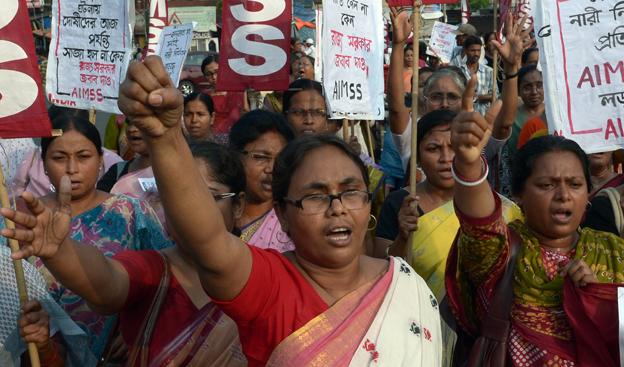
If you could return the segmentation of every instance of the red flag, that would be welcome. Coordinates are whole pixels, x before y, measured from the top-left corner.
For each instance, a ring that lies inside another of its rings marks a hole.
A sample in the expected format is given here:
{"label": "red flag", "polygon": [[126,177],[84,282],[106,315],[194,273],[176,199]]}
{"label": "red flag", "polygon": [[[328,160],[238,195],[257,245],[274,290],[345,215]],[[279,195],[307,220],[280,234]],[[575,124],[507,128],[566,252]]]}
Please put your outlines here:
{"label": "red flag", "polygon": [[224,0],[222,14],[223,24],[220,48],[220,59],[217,83],[217,90],[228,91],[240,91],[250,88],[256,90],[286,90],[289,83],[289,70],[288,57],[290,53],[290,40],[292,5],[291,0]]}
{"label": "red flag", "polygon": [[47,113],[37,61],[26,2],[19,0],[4,0],[0,20],[0,64],[0,138],[36,137],[50,136],[51,126]]}
{"label": "red flag", "polygon": [[[388,6],[393,7],[402,7],[409,6],[409,7],[413,6],[414,1],[412,0],[387,0]],[[461,0],[422,0],[422,4],[424,5],[441,4],[454,4],[459,2]]]}
{"label": "red flag", "polygon": [[150,12],[148,43],[148,54],[154,53],[157,44],[161,33],[163,28],[168,24],[168,9],[167,0],[150,0]]}
{"label": "red flag", "polygon": [[507,15],[510,10],[511,6],[511,0],[500,0],[499,3],[499,14],[498,29],[496,30],[498,33],[498,40],[502,39],[502,35],[505,23],[507,19]]}

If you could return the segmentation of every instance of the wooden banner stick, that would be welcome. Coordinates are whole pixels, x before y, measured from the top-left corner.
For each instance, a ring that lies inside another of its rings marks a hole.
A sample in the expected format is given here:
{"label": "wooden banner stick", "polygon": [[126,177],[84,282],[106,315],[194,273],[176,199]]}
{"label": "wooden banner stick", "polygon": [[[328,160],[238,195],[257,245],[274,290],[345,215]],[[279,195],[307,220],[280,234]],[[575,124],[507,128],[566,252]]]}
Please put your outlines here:
{"label": "wooden banner stick", "polygon": [[[494,50],[493,57],[493,64],[492,87],[492,104],[495,103],[497,94],[497,84],[498,70],[499,64],[498,66],[499,55],[497,50]],[[498,6],[499,0],[493,0],[493,26],[496,40],[498,38]]]}
{"label": "wooden banner stick", "polygon": [[349,123],[350,131],[350,137],[355,136],[356,134],[355,128],[357,123],[357,121],[354,121]]}
{"label": "wooden banner stick", "polygon": [[[20,260],[13,260],[17,288],[21,306],[28,302],[28,296],[22,261]],[[0,165],[0,204],[4,207],[9,208],[11,207],[7,188],[2,168]],[[27,343],[28,351],[32,367],[40,367],[39,354],[35,343]],[[16,252],[20,249],[17,240],[12,239],[7,239],[12,253]],[[15,229],[15,224],[7,218],[4,218],[6,229]]]}
{"label": "wooden banner stick", "polygon": [[347,119],[343,119],[342,128],[343,136],[343,140],[346,142],[348,142],[349,134],[349,124]]}
{"label": "wooden banner stick", "polygon": [[365,123],[365,128],[366,132],[368,149],[370,154],[370,156],[373,162],[375,162],[374,150],[373,141],[372,131],[370,126],[370,122],[368,121],[363,121],[364,125]]}
{"label": "wooden banner stick", "polygon": [[417,181],[416,177],[417,163],[417,122],[418,118],[419,84],[419,64],[418,60],[419,50],[420,16],[421,0],[414,0],[412,17],[413,35],[413,53],[417,59],[413,64],[412,89],[411,134],[411,148],[410,171],[410,193],[416,193],[416,189]]}
{"label": "wooden banner stick", "polygon": [[97,123],[96,122],[96,117],[97,117],[95,108],[91,108],[90,110],[89,108],[89,122],[91,122],[93,124]]}

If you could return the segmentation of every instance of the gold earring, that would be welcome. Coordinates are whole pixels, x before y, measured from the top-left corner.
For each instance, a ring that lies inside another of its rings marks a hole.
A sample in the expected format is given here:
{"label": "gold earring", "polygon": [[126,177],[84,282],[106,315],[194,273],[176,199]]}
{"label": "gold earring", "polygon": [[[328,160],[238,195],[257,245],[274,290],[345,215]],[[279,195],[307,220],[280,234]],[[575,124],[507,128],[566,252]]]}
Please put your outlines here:
{"label": "gold earring", "polygon": [[[368,231],[372,231],[376,229],[378,223],[377,219],[374,215],[370,214],[369,222],[369,226],[367,229]],[[371,227],[371,223],[372,221],[372,225]]]}

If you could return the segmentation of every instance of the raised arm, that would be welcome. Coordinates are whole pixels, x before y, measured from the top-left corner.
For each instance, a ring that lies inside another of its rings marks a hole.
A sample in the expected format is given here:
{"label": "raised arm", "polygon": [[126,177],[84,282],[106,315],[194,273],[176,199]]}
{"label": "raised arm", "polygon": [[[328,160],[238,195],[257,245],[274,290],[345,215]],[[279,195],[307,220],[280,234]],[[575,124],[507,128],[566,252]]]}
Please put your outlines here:
{"label": "raised arm", "polygon": [[[406,130],[409,119],[410,110],[405,105],[405,94],[403,82],[404,48],[412,28],[408,12],[404,11],[399,12],[396,8],[390,8],[393,30],[392,48],[388,74],[388,90],[390,126],[392,133],[401,134]],[[413,104],[419,101],[412,101]]]}
{"label": "raised arm", "polygon": [[115,313],[124,305],[128,290],[128,275],[123,267],[115,261],[107,258],[94,247],[78,243],[69,237],[71,218],[70,202],[71,198],[71,184],[66,176],[62,178],[57,198],[56,208],[52,210],[44,205],[41,201],[28,192],[22,195],[30,214],[18,212],[3,207],[0,213],[24,228],[18,229],[3,229],[1,235],[21,241],[22,248],[11,256],[16,259],[25,259],[31,256],[37,256],[41,258],[48,269],[60,283],[86,300],[94,311],[105,314]]}
{"label": "raised arm", "polygon": [[506,43],[502,44],[495,40],[493,42],[503,61],[504,67],[504,74],[508,77],[503,81],[502,94],[502,107],[494,122],[492,133],[492,137],[501,140],[507,139],[510,136],[513,123],[516,116],[518,104],[518,81],[517,74],[520,67],[522,51],[532,43],[529,33],[531,29],[523,30],[526,20],[526,16],[522,18],[519,22],[516,22],[510,12],[507,17],[505,28]]}
{"label": "raised arm", "polygon": [[129,66],[126,79],[120,87],[119,106],[123,113],[130,118],[143,133],[150,152],[151,161],[159,192],[169,223],[181,241],[178,245],[191,254],[196,262],[202,283],[209,296],[222,300],[232,299],[239,293],[248,279],[251,269],[251,252],[241,240],[227,231],[221,214],[208,188],[202,179],[183,135],[180,124],[183,107],[182,95],[173,85],[159,57],[150,55],[144,62],[134,62]]}
{"label": "raised arm", "polygon": [[[491,126],[485,118],[473,109],[473,102],[474,88],[477,76],[473,75],[462,98],[462,111],[454,120],[451,127],[451,141],[455,155],[452,166],[456,181],[454,192],[454,198],[455,206],[465,215],[472,218],[483,218],[492,214],[496,208],[493,193],[487,181],[487,163],[482,159],[481,154],[491,135]],[[469,184],[462,184],[460,180]]]}

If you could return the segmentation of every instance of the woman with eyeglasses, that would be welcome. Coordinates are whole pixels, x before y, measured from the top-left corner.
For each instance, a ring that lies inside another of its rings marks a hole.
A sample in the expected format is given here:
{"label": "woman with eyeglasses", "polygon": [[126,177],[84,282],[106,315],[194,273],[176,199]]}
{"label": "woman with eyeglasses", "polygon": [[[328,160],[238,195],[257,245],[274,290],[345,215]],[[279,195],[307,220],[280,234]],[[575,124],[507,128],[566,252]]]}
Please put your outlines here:
{"label": "woman with eyeglasses", "polygon": [[246,176],[245,203],[244,210],[236,226],[241,229],[241,239],[245,242],[261,248],[271,248],[281,252],[293,250],[293,245],[291,239],[282,229],[274,209],[272,192],[273,172],[275,159],[289,141],[294,140],[294,134],[283,116],[279,114],[261,110],[255,110],[246,114],[232,127],[229,137],[230,147],[237,151],[241,154]]}
{"label": "woman with eyeglasses", "polygon": [[[178,235],[178,245],[192,257],[206,293],[238,326],[242,347],[250,366],[291,366],[295,365],[358,366],[373,364],[393,366],[439,366],[441,350],[438,304],[422,279],[401,258],[375,259],[361,254],[370,216],[370,194],[367,189],[368,178],[364,165],[346,144],[335,137],[324,135],[306,136],[288,144],[276,159],[272,184],[275,209],[283,229],[293,240],[296,250],[284,254],[247,245],[237,236],[230,233],[209,190],[203,183],[179,127],[182,104],[181,94],[169,79],[161,59],[150,55],[143,63],[132,62],[128,70],[128,77],[121,87],[119,103],[121,110],[134,121],[146,135],[158,184],[170,225]],[[57,248],[59,240],[40,235],[62,226],[61,221],[43,219],[62,217],[62,212],[40,212],[31,204],[35,217],[5,209],[2,213],[26,226],[23,231],[1,233],[28,241],[22,255],[49,254],[48,247]]]}
{"label": "woman with eyeglasses", "polygon": [[283,100],[283,111],[296,136],[300,136],[306,134],[316,134],[328,132],[327,108],[322,85],[318,82],[308,79],[298,79],[289,85],[289,89],[284,93]]}
{"label": "woman with eyeglasses", "polygon": [[[54,232],[49,239],[36,236],[30,243],[32,247],[26,249],[17,257],[39,256],[59,281],[87,301],[93,311],[104,315],[119,313],[119,328],[130,351],[126,366],[184,366],[188,365],[215,366],[246,366],[246,361],[241,355],[236,326],[210,299],[202,289],[200,278],[195,269],[194,254],[183,247],[175,246],[164,250],[124,251],[111,258],[106,257],[95,248],[67,238],[69,215],[67,199],[69,181],[63,178],[57,200],[59,210],[53,211],[42,206],[41,202],[28,193],[23,196],[31,212],[42,220],[37,226],[46,227]],[[210,198],[214,216],[223,226],[223,231],[232,232],[244,208],[245,173],[242,164],[236,153],[215,143],[201,142],[190,147],[189,166],[196,172],[196,182]],[[181,238],[175,228],[169,227],[169,232],[177,244]],[[35,218],[22,213],[29,221]],[[189,147],[181,140],[187,153]]]}

